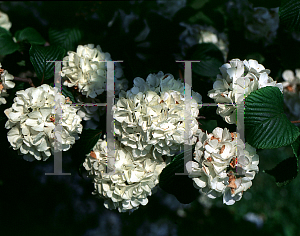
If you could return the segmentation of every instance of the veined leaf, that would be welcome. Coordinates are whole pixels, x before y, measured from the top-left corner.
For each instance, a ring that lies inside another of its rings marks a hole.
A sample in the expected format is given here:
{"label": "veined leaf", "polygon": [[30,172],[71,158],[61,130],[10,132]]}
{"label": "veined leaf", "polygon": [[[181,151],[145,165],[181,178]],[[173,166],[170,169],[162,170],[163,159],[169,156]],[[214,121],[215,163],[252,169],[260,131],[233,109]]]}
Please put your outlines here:
{"label": "veined leaf", "polygon": [[286,27],[287,29],[292,30],[294,29],[295,30],[299,31],[300,29],[300,1],[298,0],[281,0],[281,5],[279,9],[280,24]]}
{"label": "veined leaf", "polygon": [[1,27],[0,28],[0,55],[6,55],[11,54],[18,50],[19,48],[19,44],[15,43],[10,32],[5,29]]}
{"label": "veined leaf", "polygon": [[65,54],[65,49],[59,46],[49,46],[45,47],[37,45],[32,45],[29,51],[30,59],[30,60],[33,65],[37,75],[40,80],[44,79],[45,80],[49,79],[54,76],[54,72],[55,62],[53,61],[61,61],[63,58]]}
{"label": "veined leaf", "polygon": [[290,122],[284,113],[283,106],[283,95],[277,87],[267,86],[251,93],[245,100],[245,114],[244,118],[246,139],[249,144],[256,148],[267,149],[271,149],[291,145],[300,134],[298,128]]}
{"label": "veined leaf", "polygon": [[42,37],[40,33],[33,28],[31,27],[27,27],[26,29],[20,30],[15,33],[15,37],[17,41],[22,41],[26,40],[31,44],[38,44],[42,45],[45,44],[46,40]]}
{"label": "veined leaf", "polygon": [[61,30],[50,28],[49,31],[49,40],[52,46],[53,45],[58,45],[64,48],[68,51],[73,51],[75,50],[77,45],[81,39],[82,37],[82,32],[77,28],[69,28]]}

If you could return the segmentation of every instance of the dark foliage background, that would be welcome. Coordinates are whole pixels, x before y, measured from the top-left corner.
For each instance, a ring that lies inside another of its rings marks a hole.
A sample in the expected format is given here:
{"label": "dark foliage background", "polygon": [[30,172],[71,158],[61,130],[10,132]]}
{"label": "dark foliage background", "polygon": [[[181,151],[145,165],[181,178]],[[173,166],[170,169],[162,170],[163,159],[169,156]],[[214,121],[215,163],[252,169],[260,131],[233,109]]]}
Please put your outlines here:
{"label": "dark foliage background", "polygon": [[[174,196],[159,189],[153,196],[149,197],[149,203],[131,214],[120,213],[105,209],[102,200],[96,199],[91,193],[93,189],[92,181],[86,178],[85,172],[82,179],[77,173],[78,165],[69,151],[63,154],[63,170],[72,174],[71,176],[45,176],[45,172],[53,172],[53,159],[43,162],[26,162],[11,149],[6,138],[5,119],[0,121],[1,164],[0,169],[0,235],[65,235],[103,236],[132,235],[225,235],[300,235],[299,220],[300,216],[299,191],[300,182],[299,177],[287,185],[280,188],[276,186],[274,179],[261,171],[255,178],[251,189],[244,193],[243,199],[232,206],[224,206],[221,199],[212,200],[206,199],[196,200],[189,204],[180,204]],[[200,45],[187,49],[186,56],[182,52],[182,46],[186,43],[180,40],[180,35],[185,29],[179,22],[203,25],[213,25],[218,31],[227,33],[229,41],[228,61],[234,58],[247,59],[255,59],[269,69],[274,80],[282,81],[281,75],[284,70],[299,68],[300,62],[300,42],[294,38],[285,25],[280,24],[276,38],[272,44],[267,45],[262,41],[254,42],[246,39],[241,21],[237,16],[226,12],[226,5],[229,1],[214,0],[188,1],[82,1],[66,2],[62,1],[12,2],[0,2],[0,9],[8,15],[12,25],[10,31],[13,35],[19,30],[32,26],[49,42],[49,29],[62,30],[76,26],[82,35],[78,44],[99,44],[104,52],[109,52],[114,60],[123,60],[122,66],[130,88],[135,77],[146,78],[149,73],[156,73],[161,70],[165,73],[171,73],[178,79],[184,68],[182,63],[176,63],[175,60],[202,58],[214,58],[212,66],[216,69],[225,62],[220,59],[221,52],[214,49],[208,50],[211,45]],[[33,71],[33,67],[30,62],[28,52],[30,45],[24,43],[23,53],[17,52],[6,56],[1,62],[4,68],[15,75],[28,70]],[[279,162],[293,154],[291,148],[284,147],[274,150],[259,150],[260,160],[260,170],[271,169]],[[216,76],[205,76],[196,70],[193,74],[193,89],[201,94],[204,102],[214,102],[205,95],[212,87]],[[229,126],[219,117],[215,115],[215,108],[204,108],[201,114],[216,121],[219,127],[229,127],[233,132],[236,126]],[[265,1],[266,7],[279,7],[279,1]],[[26,69],[15,63],[25,59]],[[203,47],[209,51],[204,55],[198,47]],[[200,12],[205,13],[205,17],[194,17]],[[73,44],[69,50],[76,50],[77,44]],[[254,6],[260,6],[260,1],[253,1]],[[39,84],[40,80],[33,78],[35,83]],[[30,85],[22,84],[23,89]],[[210,126],[204,120],[203,125]],[[13,92],[9,98],[15,97]],[[8,104],[0,109],[8,108]]]}

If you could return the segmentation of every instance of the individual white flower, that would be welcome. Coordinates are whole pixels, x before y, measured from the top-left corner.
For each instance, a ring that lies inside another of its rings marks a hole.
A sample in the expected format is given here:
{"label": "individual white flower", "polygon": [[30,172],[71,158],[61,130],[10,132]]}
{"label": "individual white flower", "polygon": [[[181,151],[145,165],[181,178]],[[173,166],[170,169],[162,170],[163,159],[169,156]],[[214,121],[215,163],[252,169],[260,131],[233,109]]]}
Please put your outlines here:
{"label": "individual white flower", "polygon": [[283,84],[283,89],[284,87],[285,91],[294,92],[294,94],[297,90],[297,86],[299,86],[300,84],[300,69],[296,69],[295,71],[295,75],[294,72],[291,70],[285,70],[282,75],[282,76],[285,81],[281,84]]}
{"label": "individual white flower", "polygon": [[9,94],[7,92],[8,89],[12,89],[15,85],[15,83],[11,81],[15,78],[12,75],[7,72],[7,70],[2,69],[2,66],[0,62],[0,76],[1,74],[0,81],[0,105],[2,104],[6,104],[6,99],[3,97],[7,97]]}
{"label": "individual white flower", "polygon": [[223,204],[231,205],[240,200],[244,191],[248,190],[252,185],[252,181],[258,171],[259,158],[255,149],[246,142],[244,150],[244,143],[240,138],[238,133],[234,132],[230,133],[227,128],[223,129],[218,127],[213,130],[211,134],[200,132],[199,137],[199,141],[196,143],[194,160],[187,163],[187,169],[189,173],[189,177],[193,179],[195,187],[200,189],[201,192],[206,194],[210,198],[215,198],[223,195]]}
{"label": "individual white flower", "polygon": [[0,27],[4,28],[8,31],[9,31],[12,25],[12,24],[9,20],[8,15],[0,11]]}
{"label": "individual white flower", "polygon": [[133,158],[131,148],[123,146],[119,141],[115,141],[115,149],[114,172],[110,173],[106,173],[107,163],[108,165],[107,148],[107,141],[99,139],[90,154],[88,154],[83,165],[88,172],[90,177],[94,178],[94,182],[95,190],[92,194],[105,199],[104,206],[109,209],[116,209],[120,212],[132,211],[138,209],[140,205],[146,205],[148,201],[147,197],[151,195],[154,187],[158,184],[158,177],[162,170],[166,165],[162,159],[156,159],[151,155],[149,154],[143,157]]}
{"label": "individual white flower", "polygon": [[[4,112],[9,120],[5,123],[5,128],[10,129],[7,135],[9,141],[14,150],[18,150],[19,154],[25,154],[24,159],[31,161],[36,160],[45,160],[51,156],[54,152],[54,145],[56,144],[59,150],[67,151],[75,142],[75,140],[79,138],[78,133],[82,132],[81,118],[76,113],[78,109],[74,107],[65,104],[65,97],[61,94],[58,93],[58,89],[51,87],[46,84],[44,84],[36,88],[32,87],[25,90],[17,91],[12,107],[5,110]],[[61,123],[55,114],[57,107],[55,108],[56,102],[60,102],[62,115],[61,119]],[[54,131],[54,128],[60,124],[62,128],[61,131]],[[56,140],[60,141],[61,146],[57,144]],[[57,135],[55,139],[54,135]]]}
{"label": "individual white flower", "polygon": [[264,68],[264,66],[260,64],[255,60],[246,60],[242,61],[239,59],[234,59],[220,67],[221,74],[217,75],[217,78],[213,85],[213,89],[208,92],[208,96],[213,99],[218,103],[217,114],[221,115],[227,123],[232,124],[236,124],[236,103],[241,104],[244,98],[248,96],[251,92],[267,86],[271,86],[278,87],[282,93],[283,91],[283,86],[281,83],[277,83],[269,76],[270,70]]}
{"label": "individual white flower", "polygon": [[[68,51],[68,55],[63,60],[62,76],[65,78],[63,84],[69,87],[73,87],[78,88],[80,92],[90,98],[94,98],[98,95],[103,93],[106,89],[107,79],[106,77],[107,73],[107,63],[104,61],[111,61],[111,57],[109,53],[103,53],[99,45],[95,49],[93,44],[89,44],[84,46],[80,45],[77,48],[77,52]],[[123,75],[123,71],[119,63],[115,63],[115,79],[120,79]],[[117,91],[121,89],[126,87],[126,81],[122,80],[120,85],[117,86]]]}
{"label": "individual white flower", "polygon": [[[184,134],[185,130],[184,126],[185,108],[185,100],[184,95],[180,92],[182,89],[181,84],[174,80],[160,80],[159,77],[147,76],[147,82],[140,78],[133,80],[136,86],[125,94],[120,94],[120,98],[117,103],[113,108],[113,114],[115,121],[115,131],[116,135],[123,144],[132,148],[134,157],[147,155],[154,145],[154,150],[162,155],[171,156],[183,147],[184,141]],[[191,117],[190,130],[188,137],[189,142],[195,142],[195,134],[198,128],[198,123],[196,119],[199,112],[197,101],[193,98],[189,102],[192,110],[187,113]],[[180,91],[166,90],[174,88]],[[162,77],[166,79],[169,75]],[[148,78],[154,79],[149,81]],[[162,91],[156,92],[151,90]]]}

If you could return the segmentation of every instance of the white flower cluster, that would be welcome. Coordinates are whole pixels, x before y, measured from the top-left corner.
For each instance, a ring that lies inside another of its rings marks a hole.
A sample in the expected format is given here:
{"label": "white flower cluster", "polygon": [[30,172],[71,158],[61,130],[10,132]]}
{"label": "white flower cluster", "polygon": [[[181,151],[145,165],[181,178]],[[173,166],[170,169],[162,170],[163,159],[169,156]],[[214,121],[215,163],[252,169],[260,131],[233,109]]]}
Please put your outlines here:
{"label": "white flower cluster", "polygon": [[[155,157],[157,154],[171,156],[181,149],[184,143],[184,126],[185,108],[184,87],[180,81],[176,80],[172,76],[167,74],[165,77],[161,71],[156,75],[149,74],[147,82],[140,78],[136,78],[134,81],[135,86],[126,93],[120,94],[120,98],[117,103],[113,108],[113,114],[115,121],[115,133],[121,143],[132,148],[132,153],[134,157],[145,156],[152,150]],[[195,142],[195,135],[198,128],[198,123],[196,119],[199,112],[198,103],[201,103],[201,94],[197,94],[189,101],[191,108],[188,114],[191,118],[189,137],[189,142]]]}
{"label": "white flower cluster", "polygon": [[244,144],[238,133],[234,132],[230,133],[228,129],[224,129],[216,127],[211,134],[201,132],[199,135],[199,140],[196,144],[195,149],[195,154],[194,161],[187,162],[187,169],[189,173],[189,177],[193,179],[195,187],[200,189],[201,192],[206,194],[210,198],[215,198],[223,195],[223,204],[231,205],[240,200],[244,191],[248,190],[252,185],[252,181],[258,171],[259,158],[254,147],[252,147],[246,142],[244,151]]}
{"label": "white flower cluster", "polygon": [[[65,101],[65,97],[63,95],[59,94],[57,88],[53,88],[46,84],[44,84],[36,88],[32,87],[25,90],[17,91],[12,107],[7,109],[4,111],[8,119],[5,125],[5,128],[10,129],[8,133],[8,140],[13,148],[15,150],[19,150],[19,154],[26,154],[22,157],[28,161],[39,160],[47,160],[54,152],[55,139],[60,140],[61,142],[61,150],[66,151],[70,149],[71,145],[75,143],[75,139],[79,139],[78,134],[82,132],[81,118],[77,115],[76,116],[77,109],[68,105],[64,105]],[[61,124],[62,128],[61,134],[57,131],[54,133],[55,124],[58,124],[59,120],[55,122],[55,103],[60,99],[62,110]],[[54,134],[59,135],[55,138]]]}
{"label": "white flower cluster", "polygon": [[12,25],[12,24],[9,20],[8,15],[0,11],[0,27],[4,28],[8,31],[9,31]]}
{"label": "white flower cluster", "polygon": [[[255,60],[246,60],[242,61],[239,59],[234,59],[220,67],[221,74],[217,75],[217,78],[213,85],[213,89],[208,92],[208,96],[213,99],[218,103],[217,114],[221,115],[227,123],[232,124],[236,124],[236,112],[237,110],[235,104],[243,102],[244,97],[246,97],[252,92],[261,88],[268,86],[274,86],[279,88],[283,93],[283,86],[281,83],[277,83],[269,76],[270,70],[264,68],[264,66],[260,64]],[[231,105],[224,105],[226,104],[233,104]]]}
{"label": "white flower cluster", "polygon": [[115,140],[115,154],[114,173],[106,173],[106,169],[108,161],[107,152],[107,141],[99,139],[90,154],[88,154],[83,165],[88,172],[90,177],[94,178],[95,191],[92,193],[100,197],[105,199],[104,206],[109,209],[116,209],[120,212],[132,211],[138,209],[140,205],[146,205],[148,201],[147,197],[151,195],[153,191],[152,189],[158,184],[158,177],[162,170],[166,165],[164,161],[153,158],[154,157],[149,154],[143,157],[134,158],[130,147],[125,147],[119,142]]}
{"label": "white flower cluster", "polygon": [[[77,48],[77,52],[69,51],[67,56],[63,59],[62,75],[64,78],[63,84],[69,87],[74,87],[79,90],[82,94],[88,96],[86,97],[94,98],[98,95],[103,93],[106,89],[107,76],[107,63],[104,61],[111,61],[110,53],[103,53],[99,45],[95,49],[93,44],[89,44],[84,46],[80,45]],[[127,89],[127,82],[126,78],[116,82],[116,92],[118,92],[122,89]],[[115,63],[115,78],[118,79],[123,76],[123,71],[119,63]]]}
{"label": "white flower cluster", "polygon": [[2,66],[0,62],[0,76],[1,74],[0,81],[0,105],[2,104],[6,104],[6,100],[7,99],[3,98],[8,96],[7,90],[10,89],[14,88],[15,84],[15,83],[11,81],[15,78],[12,75],[7,72],[7,70],[2,69]]}

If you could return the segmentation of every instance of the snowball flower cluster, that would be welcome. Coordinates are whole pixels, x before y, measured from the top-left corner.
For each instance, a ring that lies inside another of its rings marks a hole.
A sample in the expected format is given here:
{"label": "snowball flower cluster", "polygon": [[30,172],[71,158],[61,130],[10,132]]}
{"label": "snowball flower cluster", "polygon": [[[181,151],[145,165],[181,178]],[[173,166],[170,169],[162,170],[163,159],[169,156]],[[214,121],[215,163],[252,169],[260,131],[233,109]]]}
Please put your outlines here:
{"label": "snowball flower cluster", "polygon": [[147,197],[151,195],[154,187],[158,184],[158,177],[162,170],[165,166],[165,162],[161,159],[156,159],[151,155],[147,155],[142,157],[134,158],[130,147],[123,146],[119,141],[115,141],[115,155],[114,172],[110,173],[106,173],[106,169],[108,160],[107,153],[107,141],[99,139],[90,154],[88,154],[83,165],[88,172],[90,177],[94,178],[95,191],[92,193],[97,196],[105,199],[104,206],[109,209],[116,209],[120,212],[132,211],[138,209],[140,205],[146,205],[148,201]]}
{"label": "snowball flower cluster", "polygon": [[259,158],[255,149],[246,142],[244,150],[244,144],[238,133],[234,132],[230,133],[227,128],[223,129],[218,127],[213,130],[211,134],[200,132],[199,137],[199,141],[196,143],[194,160],[187,163],[187,169],[189,173],[189,177],[193,179],[195,187],[200,189],[200,192],[205,193],[210,198],[215,198],[223,195],[223,204],[231,205],[240,200],[244,191],[248,190],[252,185],[252,181],[258,171]]}
{"label": "snowball flower cluster", "polygon": [[[170,75],[164,75],[159,72],[159,76],[148,75],[147,82],[140,78],[134,80],[135,87],[123,94],[121,94],[117,104],[113,106],[113,114],[115,121],[115,134],[124,146],[132,147],[133,157],[146,156],[152,149],[154,157],[157,154],[171,156],[181,149],[184,143],[184,135],[185,103],[189,102],[191,109],[187,114],[191,116],[190,131],[188,135],[188,142],[195,142],[195,135],[198,128],[198,123],[196,119],[199,113],[198,104],[194,98],[186,102],[184,96],[184,88],[181,82],[173,79]],[[202,98],[200,94],[199,95],[198,99]]]}
{"label": "snowball flower cluster", "polygon": [[11,81],[15,78],[12,75],[7,72],[7,70],[2,69],[2,66],[0,62],[0,76],[1,74],[0,81],[0,105],[2,104],[6,104],[6,100],[7,99],[3,98],[8,96],[7,90],[9,89],[12,89],[15,85],[15,83]]}
{"label": "snowball flower cluster", "polygon": [[[38,160],[47,160],[54,152],[55,140],[61,140],[61,150],[66,151],[70,149],[71,145],[75,143],[75,140],[79,138],[77,134],[82,132],[81,118],[76,113],[78,109],[74,107],[65,104],[65,97],[61,94],[59,94],[57,88],[53,88],[46,84],[44,84],[36,88],[32,87],[25,90],[17,91],[12,107],[7,109],[4,111],[8,119],[5,125],[5,128],[10,129],[7,135],[7,138],[14,150],[18,150],[20,155],[24,154],[23,158],[29,161]],[[60,100],[62,109],[62,113],[61,124],[55,115],[55,105],[57,100]],[[58,131],[54,132],[55,127],[59,122],[62,127],[61,133]]]}
{"label": "snowball flower cluster", "polygon": [[[77,48],[77,52],[69,51],[67,56],[63,59],[62,75],[64,78],[63,84],[69,87],[74,87],[79,90],[82,94],[88,96],[86,97],[94,98],[98,95],[103,93],[106,89],[107,76],[107,63],[104,61],[111,61],[110,53],[103,53],[99,45],[95,49],[93,44],[89,44],[84,46],[80,45]],[[117,79],[122,77],[123,71],[119,63],[115,63],[115,78]],[[127,88],[127,81],[123,79],[117,83],[116,88],[117,92],[121,89]]]}
{"label": "snowball flower cluster", "polygon": [[[241,104],[244,98],[248,96],[252,92],[261,88],[268,86],[274,86],[279,88],[283,93],[283,85],[275,81],[269,76],[270,70],[264,68],[264,66],[260,64],[255,60],[246,60],[242,61],[239,59],[234,59],[220,67],[221,74],[217,75],[217,78],[213,85],[213,89],[208,92],[208,96],[213,99],[218,103],[217,114],[221,115],[227,123],[232,124],[236,124],[236,103]],[[224,105],[226,104],[233,104],[231,105]]]}
{"label": "snowball flower cluster", "polygon": [[0,27],[1,27],[7,30],[8,31],[9,31],[12,25],[12,24],[9,20],[8,15],[0,11]]}

